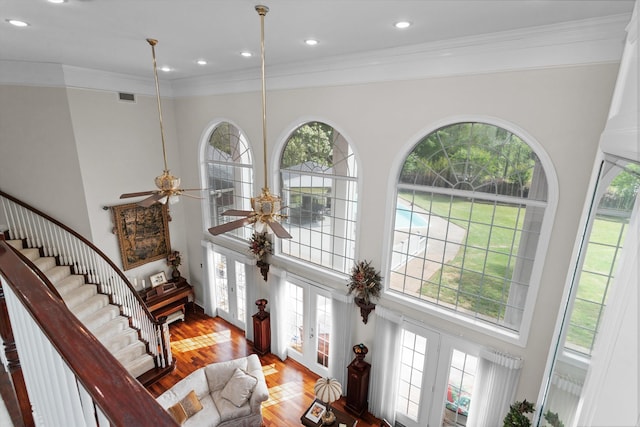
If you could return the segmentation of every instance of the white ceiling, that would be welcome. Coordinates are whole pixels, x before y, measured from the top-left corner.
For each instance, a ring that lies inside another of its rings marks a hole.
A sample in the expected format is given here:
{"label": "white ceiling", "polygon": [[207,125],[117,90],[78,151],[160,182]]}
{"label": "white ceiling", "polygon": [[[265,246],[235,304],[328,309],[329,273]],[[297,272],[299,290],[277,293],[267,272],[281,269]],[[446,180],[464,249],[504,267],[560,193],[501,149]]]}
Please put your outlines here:
{"label": "white ceiling", "polygon": [[[151,50],[145,39],[151,37],[160,40],[156,50],[159,66],[169,65],[175,71],[161,74],[162,79],[179,79],[246,72],[260,67],[260,18],[253,7],[261,1],[237,0],[68,0],[62,4],[52,4],[44,0],[0,0],[0,60],[54,63],[148,78],[151,72]],[[630,16],[635,0],[574,1],[556,0],[537,1],[529,0],[452,0],[442,1],[420,0],[264,0],[270,11],[265,18],[266,66],[300,65],[311,61],[328,61],[334,57],[412,46],[534,27],[619,15]],[[393,28],[395,20],[409,20],[413,26],[403,31]],[[6,23],[7,19],[20,19],[31,24],[25,28],[17,28]],[[303,40],[316,37],[320,43],[314,47],[305,46]],[[256,54],[247,60],[238,54],[245,49]],[[210,62],[201,67],[194,62],[201,57]]]}

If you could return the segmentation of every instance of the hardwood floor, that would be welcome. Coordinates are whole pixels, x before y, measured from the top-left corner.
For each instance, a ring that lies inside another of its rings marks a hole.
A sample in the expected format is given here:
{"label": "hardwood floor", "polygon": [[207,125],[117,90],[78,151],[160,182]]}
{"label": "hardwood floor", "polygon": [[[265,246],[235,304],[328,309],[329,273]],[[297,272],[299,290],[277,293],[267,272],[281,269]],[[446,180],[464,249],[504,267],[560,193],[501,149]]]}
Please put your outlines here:
{"label": "hardwood floor", "polygon": [[[173,356],[176,360],[176,370],[148,388],[149,392],[156,397],[196,369],[211,363],[245,356],[254,352],[251,344],[244,337],[244,332],[221,319],[208,317],[199,308],[195,313],[190,308],[184,321],[175,322],[170,327]],[[269,390],[270,397],[263,405],[264,427],[301,426],[300,417],[314,399],[313,388],[318,376],[289,358],[284,363],[270,353],[260,357]],[[22,426],[18,408],[13,395],[8,374],[0,372],[0,391],[15,427]],[[367,412],[357,422],[357,427],[379,427],[380,421]],[[344,412],[345,399],[343,398],[333,405]]]}
{"label": "hardwood floor", "polygon": [[[245,356],[254,352],[251,343],[245,339],[243,331],[219,318],[212,318],[203,314],[200,309],[195,313],[189,309],[185,320],[173,323],[170,327],[173,356],[176,360],[176,368],[173,373],[147,388],[154,398],[196,369],[211,363]],[[300,364],[290,359],[283,362],[270,353],[260,357],[270,396],[263,404],[263,415],[265,427],[301,426],[300,417],[314,399],[313,386],[319,377]],[[376,427],[380,425],[380,421],[367,412],[358,420],[357,427]],[[344,397],[333,405],[344,412]]]}

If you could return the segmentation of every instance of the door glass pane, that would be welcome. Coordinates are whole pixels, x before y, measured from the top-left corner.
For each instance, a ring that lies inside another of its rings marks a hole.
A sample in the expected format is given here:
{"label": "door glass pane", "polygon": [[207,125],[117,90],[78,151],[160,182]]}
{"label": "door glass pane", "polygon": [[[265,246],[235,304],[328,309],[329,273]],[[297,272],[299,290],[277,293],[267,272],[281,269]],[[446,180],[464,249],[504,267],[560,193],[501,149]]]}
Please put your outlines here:
{"label": "door glass pane", "polygon": [[451,362],[444,413],[443,426],[465,426],[467,421],[468,413],[470,408],[471,400],[477,367],[477,359],[476,357],[454,349]]}
{"label": "door glass pane", "polygon": [[398,394],[396,408],[397,411],[416,421],[418,420],[422,390],[423,372],[425,363],[427,344],[426,338],[404,329],[402,339],[400,375]]}
{"label": "door glass pane", "polygon": [[237,314],[237,319],[242,322],[245,322],[246,308],[245,310],[246,304],[245,302],[246,298],[246,287],[245,266],[243,263],[236,261],[235,264],[236,284]]}
{"label": "door glass pane", "polygon": [[327,367],[329,363],[329,347],[331,327],[331,302],[329,298],[319,295],[318,294],[316,302],[317,306],[316,308],[317,324],[317,363]]}
{"label": "door glass pane", "polygon": [[288,304],[286,305],[288,312],[288,327],[289,347],[301,353],[303,349],[304,326],[303,322],[304,316],[304,295],[303,288],[291,283],[287,283]]}
{"label": "door glass pane", "polygon": [[215,282],[216,292],[217,308],[226,312],[229,312],[228,290],[227,267],[227,261],[226,256],[216,253],[214,255],[214,260],[216,273]]}

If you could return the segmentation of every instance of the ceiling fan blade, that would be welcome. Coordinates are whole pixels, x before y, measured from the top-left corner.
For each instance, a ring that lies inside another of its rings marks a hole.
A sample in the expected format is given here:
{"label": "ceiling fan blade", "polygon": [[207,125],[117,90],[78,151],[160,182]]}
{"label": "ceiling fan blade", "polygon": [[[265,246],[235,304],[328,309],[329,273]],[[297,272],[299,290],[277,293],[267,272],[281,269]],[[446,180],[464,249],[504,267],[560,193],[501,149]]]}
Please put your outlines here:
{"label": "ceiling fan blade", "polygon": [[143,200],[138,203],[137,204],[142,207],[147,208],[156,203],[165,196],[161,193],[157,193]]}
{"label": "ceiling fan blade", "polygon": [[292,237],[279,222],[273,221],[272,222],[268,222],[269,227],[273,230],[277,237],[284,239],[288,239],[292,238]]}
{"label": "ceiling fan blade", "polygon": [[[201,197],[197,196],[184,193],[181,193],[181,196],[189,197],[195,199],[204,199]],[[181,190],[184,191],[190,191],[188,190]]]}
{"label": "ceiling fan blade", "polygon": [[242,218],[240,219],[223,224],[209,228],[208,230],[213,236],[218,235],[241,227],[249,223],[249,218]]}
{"label": "ceiling fan blade", "polygon": [[155,191],[142,191],[144,192],[128,193],[122,194],[119,199],[128,198],[144,196],[147,196],[155,193],[153,192]]}
{"label": "ceiling fan blade", "polygon": [[241,210],[234,209],[230,209],[225,211],[220,215],[227,216],[247,216],[247,217],[255,213],[253,211]]}

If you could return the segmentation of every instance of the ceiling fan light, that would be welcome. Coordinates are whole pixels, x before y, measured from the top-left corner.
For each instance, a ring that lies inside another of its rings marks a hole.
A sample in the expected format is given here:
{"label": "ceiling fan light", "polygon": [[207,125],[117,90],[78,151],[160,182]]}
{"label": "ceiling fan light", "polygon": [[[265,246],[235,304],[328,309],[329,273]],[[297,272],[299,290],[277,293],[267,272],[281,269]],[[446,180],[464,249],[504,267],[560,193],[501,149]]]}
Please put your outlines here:
{"label": "ceiling fan light", "polygon": [[258,220],[254,222],[254,228],[257,233],[262,233],[266,231],[267,231],[267,227],[265,223],[263,222],[264,221]]}
{"label": "ceiling fan light", "polygon": [[167,170],[162,175],[155,177],[155,183],[158,189],[162,191],[169,191],[174,190],[179,188],[180,184],[180,178],[174,176],[169,174]]}
{"label": "ceiling fan light", "polygon": [[177,195],[173,195],[168,197],[169,203],[171,205],[175,204],[179,202],[179,197]]}

